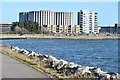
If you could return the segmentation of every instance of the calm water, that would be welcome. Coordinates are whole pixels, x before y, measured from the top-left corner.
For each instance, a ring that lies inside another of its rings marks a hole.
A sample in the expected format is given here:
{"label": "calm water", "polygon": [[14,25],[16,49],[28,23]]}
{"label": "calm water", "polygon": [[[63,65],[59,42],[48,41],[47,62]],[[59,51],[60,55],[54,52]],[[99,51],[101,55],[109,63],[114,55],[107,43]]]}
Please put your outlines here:
{"label": "calm water", "polygon": [[74,62],[81,65],[88,66],[100,67],[102,70],[107,71],[118,72],[118,40],[73,40],[57,39],[20,39],[18,40],[3,40],[2,43],[4,43],[20,47],[28,50],[32,50],[34,51],[52,55],[58,58],[59,59],[63,59],[65,60]]}

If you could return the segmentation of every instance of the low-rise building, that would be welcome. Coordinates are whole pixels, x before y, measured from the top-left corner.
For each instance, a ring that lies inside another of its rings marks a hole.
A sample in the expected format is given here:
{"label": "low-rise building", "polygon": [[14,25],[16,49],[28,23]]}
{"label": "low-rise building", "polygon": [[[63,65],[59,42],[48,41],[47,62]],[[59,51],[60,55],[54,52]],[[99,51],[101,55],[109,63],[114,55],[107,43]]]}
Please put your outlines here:
{"label": "low-rise building", "polygon": [[51,31],[52,33],[56,33],[56,25],[51,25]]}
{"label": "low-rise building", "polygon": [[75,34],[80,34],[80,25],[76,25],[74,26],[75,28]]}
{"label": "low-rise building", "polygon": [[101,29],[98,31],[101,33],[109,33],[116,34],[120,34],[120,24],[115,24],[115,26],[101,26]]}
{"label": "low-rise building", "polygon": [[101,29],[98,31],[101,33],[113,33],[114,35],[115,31],[115,27],[113,26],[101,26]]}
{"label": "low-rise building", "polygon": [[72,25],[68,25],[68,29],[67,33],[70,34],[72,34],[72,30],[74,26]]}
{"label": "low-rise building", "polygon": [[80,32],[80,26],[78,25],[73,26],[75,25],[44,25],[41,29],[42,32],[47,32],[57,34],[62,34],[64,35],[71,34],[69,35],[74,34],[79,34]]}
{"label": "low-rise building", "polygon": [[1,23],[0,26],[0,33],[10,33],[14,32],[14,26],[13,28],[12,24],[5,23]]}
{"label": "low-rise building", "polygon": [[64,33],[67,34],[68,32],[68,25],[64,25],[63,28],[64,26]]}
{"label": "low-rise building", "polygon": [[72,30],[72,34],[75,35],[79,35],[81,33],[80,30],[80,25],[74,25],[73,29]]}

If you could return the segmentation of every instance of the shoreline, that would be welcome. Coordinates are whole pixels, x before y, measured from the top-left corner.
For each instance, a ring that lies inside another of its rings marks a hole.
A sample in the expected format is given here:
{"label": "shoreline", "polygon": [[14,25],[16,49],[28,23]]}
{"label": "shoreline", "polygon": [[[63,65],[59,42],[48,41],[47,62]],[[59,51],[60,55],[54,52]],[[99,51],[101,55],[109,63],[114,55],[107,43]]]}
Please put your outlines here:
{"label": "shoreline", "polygon": [[67,39],[80,40],[103,40],[108,39],[119,40],[120,38],[119,36],[82,36],[84,35],[80,36],[54,36],[48,35],[34,34],[25,34],[20,36],[19,34],[1,34],[0,39],[0,40],[11,39]]}
{"label": "shoreline", "polygon": [[[33,61],[35,60],[29,59],[26,55],[20,54],[19,55],[17,51],[14,51],[10,50],[10,45],[2,45],[4,44],[0,45],[0,53],[1,53],[14,59],[24,64],[25,65],[26,65],[42,73],[50,78],[57,78],[57,76],[48,72],[44,69],[47,69],[43,67],[45,66],[42,62],[40,63],[38,64],[40,65],[37,64],[39,62]],[[54,73],[56,71],[52,70],[50,71]],[[35,66],[37,65],[39,66]],[[48,68],[48,70],[49,70],[49,69]]]}
{"label": "shoreline", "polygon": [[[74,78],[72,79],[77,78],[89,78],[87,79],[91,78],[96,79],[94,78],[99,79],[104,79],[104,78],[108,80],[109,79],[113,78],[114,79],[120,79],[120,74],[111,72],[105,72],[100,69],[101,68],[94,67],[84,66],[76,64],[72,62],[70,62],[60,59],[60,60],[54,57],[54,56],[43,54],[40,53],[40,54],[37,53],[33,51],[30,51],[30,52],[24,49],[21,49],[17,47],[5,45],[2,45],[2,52],[7,55],[20,61],[21,62],[26,64],[35,69],[39,71],[42,71],[44,73],[48,73],[50,77],[51,75],[53,79],[54,78]],[[39,58],[38,56],[39,55]]]}

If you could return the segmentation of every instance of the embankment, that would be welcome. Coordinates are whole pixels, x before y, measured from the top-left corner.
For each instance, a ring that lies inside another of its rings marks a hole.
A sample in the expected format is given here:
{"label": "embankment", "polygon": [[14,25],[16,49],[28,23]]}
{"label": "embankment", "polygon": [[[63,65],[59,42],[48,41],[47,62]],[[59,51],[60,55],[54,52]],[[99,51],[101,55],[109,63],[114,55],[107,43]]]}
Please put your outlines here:
{"label": "embankment", "polygon": [[0,39],[77,39],[90,40],[103,39],[120,39],[118,36],[81,36],[83,35],[79,36],[54,36],[48,35],[34,34],[26,34],[22,35],[16,34],[1,34],[0,37]]}
{"label": "embankment", "polygon": [[50,55],[43,54],[28,50],[22,49],[21,49],[18,47],[10,46],[6,45],[2,45],[1,47],[0,45],[1,50],[0,52],[1,52],[24,63],[25,64],[26,64],[31,67],[32,67],[37,70],[41,72],[45,73],[52,78],[62,78],[60,79],[72,78],[73,80],[78,79],[84,79],[82,78],[86,79],[103,80],[114,80],[112,79],[119,80],[120,78],[120,74],[111,72],[107,72],[103,71],[99,68],[95,67],[84,66],[76,64],[72,62],[70,62],[60,59],[60,60]]}

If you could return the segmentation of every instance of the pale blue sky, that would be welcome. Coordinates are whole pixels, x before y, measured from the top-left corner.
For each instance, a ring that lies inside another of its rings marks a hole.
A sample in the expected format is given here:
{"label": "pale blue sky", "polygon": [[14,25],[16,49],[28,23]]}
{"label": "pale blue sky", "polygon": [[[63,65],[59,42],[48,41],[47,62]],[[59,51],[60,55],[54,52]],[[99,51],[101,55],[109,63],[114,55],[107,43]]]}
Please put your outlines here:
{"label": "pale blue sky", "polygon": [[24,11],[41,10],[45,10],[60,11],[65,11],[74,12],[74,24],[78,24],[76,23],[77,21],[77,12],[83,9],[88,10],[94,11],[98,13],[98,19],[99,25],[115,25],[113,24],[118,23],[118,3],[116,2],[2,2],[2,22],[6,23],[15,22],[13,21],[18,21],[19,17],[19,15],[18,17],[19,12]]}

